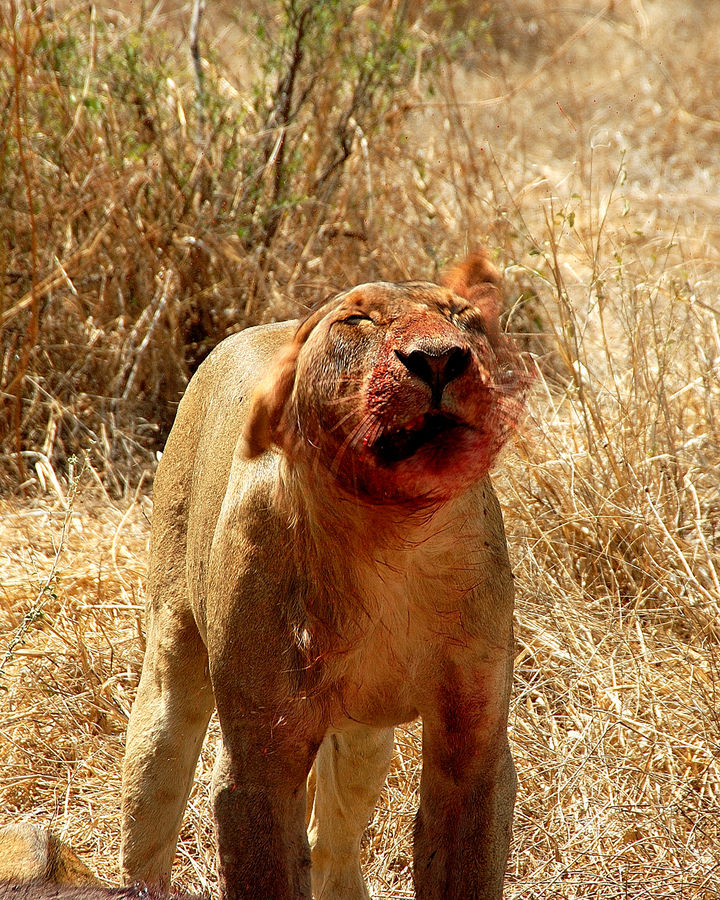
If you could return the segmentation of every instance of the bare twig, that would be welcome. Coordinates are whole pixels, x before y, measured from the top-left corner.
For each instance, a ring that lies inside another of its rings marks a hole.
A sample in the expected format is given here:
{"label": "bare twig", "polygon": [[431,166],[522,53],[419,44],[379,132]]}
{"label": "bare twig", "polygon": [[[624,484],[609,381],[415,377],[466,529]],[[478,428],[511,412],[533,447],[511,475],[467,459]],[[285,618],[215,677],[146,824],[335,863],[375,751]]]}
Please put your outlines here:
{"label": "bare twig", "polygon": [[199,44],[200,28],[206,5],[206,0],[193,0],[191,19],[189,33],[189,43],[195,78],[195,101],[198,123],[198,129],[196,137],[196,142],[199,147],[204,146],[206,138],[206,121],[204,75],[202,61]]}
{"label": "bare twig", "polygon": [[16,630],[9,642],[0,664],[0,676],[9,661],[13,658],[14,650],[23,643],[28,632],[36,621],[42,617],[43,609],[51,595],[51,586],[56,576],[58,566],[65,544],[65,540],[69,530],[73,514],[73,507],[84,466],[80,468],[80,473],[75,471],[75,460],[70,460],[68,471],[68,490],[65,513],[57,547],[49,571],[36,595],[35,599],[26,612],[20,625]]}
{"label": "bare twig", "polygon": [[[151,312],[149,324],[138,349],[132,351],[133,364],[122,393],[122,399],[127,400],[132,392],[142,359],[162,316],[167,304],[169,293],[174,283],[172,272],[167,272],[160,276],[162,283],[162,289],[154,309],[150,305],[146,310]],[[139,320],[128,344],[132,349],[133,339],[137,334],[141,323]]]}

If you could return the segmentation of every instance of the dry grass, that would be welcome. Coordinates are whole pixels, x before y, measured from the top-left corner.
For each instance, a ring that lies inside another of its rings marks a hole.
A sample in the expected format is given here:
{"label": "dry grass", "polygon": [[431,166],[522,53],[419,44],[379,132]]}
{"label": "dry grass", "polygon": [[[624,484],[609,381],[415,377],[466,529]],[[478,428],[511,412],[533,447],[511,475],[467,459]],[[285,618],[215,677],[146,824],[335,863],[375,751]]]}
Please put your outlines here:
{"label": "dry grass", "polygon": [[[377,275],[429,275],[484,230],[508,276],[510,327],[524,332],[541,371],[525,429],[497,475],[518,582],[516,673],[510,737],[521,782],[506,893],[509,898],[704,900],[720,897],[720,728],[717,697],[720,584],[720,211],[719,9],[710,4],[651,0],[560,9],[541,0],[520,0],[497,8],[495,19],[436,71],[433,98],[409,86],[384,130],[358,154],[336,196],[337,222],[371,223],[360,243],[309,226],[299,248],[277,243],[263,316],[308,302],[328,286]],[[101,875],[117,878],[118,779],[124,729],[138,676],[149,502],[142,483],[133,500],[126,487],[151,468],[148,457],[127,450],[138,471],[109,485],[107,472],[121,466],[114,431],[75,491],[47,420],[37,419],[32,501],[7,497],[0,512],[0,725],[0,804],[9,818],[52,822]],[[400,730],[396,763],[366,839],[367,869],[377,897],[410,897],[411,832],[421,760],[418,729]],[[208,791],[216,731],[206,745],[181,840],[176,879],[189,887],[211,890],[214,884]],[[98,256],[86,256],[83,302],[91,301]],[[82,416],[67,392],[45,414]],[[436,22],[419,19],[415,30],[432,54]],[[214,283],[222,298],[240,276],[229,266]],[[232,240],[207,225],[203,233],[221,255]],[[158,309],[164,283],[150,281],[146,308]],[[72,292],[57,284],[52,302],[73,309]],[[132,338],[137,347],[149,328],[149,313]],[[145,208],[126,221],[154,224]],[[258,260],[246,247],[242,265]],[[69,239],[64,260],[79,247]]]}

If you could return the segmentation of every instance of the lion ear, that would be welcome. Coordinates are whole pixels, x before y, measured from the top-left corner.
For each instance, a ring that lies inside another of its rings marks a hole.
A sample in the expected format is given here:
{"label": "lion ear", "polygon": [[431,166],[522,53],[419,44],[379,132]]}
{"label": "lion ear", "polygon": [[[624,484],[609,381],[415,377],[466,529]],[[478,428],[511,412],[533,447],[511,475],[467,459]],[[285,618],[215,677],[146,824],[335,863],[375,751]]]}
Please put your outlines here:
{"label": "lion ear", "polygon": [[315,326],[327,311],[326,304],[301,322],[291,342],[279,351],[270,365],[270,369],[251,395],[249,412],[244,431],[244,453],[247,459],[254,459],[274,445],[286,450],[291,448],[291,438],[287,412],[295,383],[298,357],[303,346]]}
{"label": "lion ear", "polygon": [[499,273],[489,260],[485,251],[479,250],[471,254],[462,262],[453,267],[443,274],[441,283],[458,295],[464,298],[478,308],[486,322],[489,335],[494,336],[499,335],[499,316],[502,305],[500,286],[501,281]]}
{"label": "lion ear", "polygon": [[254,459],[274,445],[283,446],[282,436],[284,415],[294,386],[297,362],[301,344],[295,340],[281,350],[274,360],[270,371],[257,386],[250,399],[250,407],[244,431],[244,454],[247,459]]}

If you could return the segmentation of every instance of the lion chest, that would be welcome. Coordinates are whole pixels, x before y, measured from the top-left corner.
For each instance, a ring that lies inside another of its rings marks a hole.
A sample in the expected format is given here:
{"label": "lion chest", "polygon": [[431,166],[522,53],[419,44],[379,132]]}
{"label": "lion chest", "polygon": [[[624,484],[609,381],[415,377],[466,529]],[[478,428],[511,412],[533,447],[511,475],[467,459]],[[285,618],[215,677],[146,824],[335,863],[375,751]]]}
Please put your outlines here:
{"label": "lion chest", "polygon": [[376,726],[386,726],[411,720],[436,697],[446,667],[460,655],[482,653],[483,635],[478,633],[476,620],[483,604],[483,594],[469,590],[469,569],[459,559],[411,558],[402,559],[403,565],[385,563],[356,571],[356,588],[349,596],[337,596],[337,602],[349,602],[353,608],[345,634],[338,634],[336,646],[325,647],[323,680],[333,701],[330,705],[332,726],[345,719]]}

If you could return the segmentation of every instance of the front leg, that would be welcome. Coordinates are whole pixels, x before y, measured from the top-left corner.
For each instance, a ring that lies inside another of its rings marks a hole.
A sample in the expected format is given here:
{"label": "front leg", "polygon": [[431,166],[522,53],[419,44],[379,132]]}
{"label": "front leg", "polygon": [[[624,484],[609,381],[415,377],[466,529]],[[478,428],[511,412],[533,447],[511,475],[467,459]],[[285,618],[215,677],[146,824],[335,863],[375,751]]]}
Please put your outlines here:
{"label": "front leg", "polygon": [[[326,729],[320,700],[314,699],[307,663],[297,647],[292,612],[298,604],[291,591],[292,579],[280,580],[277,558],[288,539],[287,532],[267,516],[267,497],[259,498],[257,510],[227,503],[220,515],[211,553],[207,609],[207,636],[210,673],[222,736],[222,747],[213,776],[213,794],[221,900],[311,900],[310,851],[305,826],[306,780]],[[244,496],[242,485],[230,482],[228,497]],[[247,535],[258,535],[263,539],[254,544]]]}
{"label": "front leg", "polygon": [[277,900],[310,900],[310,851],[305,829],[306,781],[315,749],[301,740],[293,742],[272,735],[270,729],[249,720],[243,727],[233,727],[231,734],[225,735],[213,776],[213,799],[216,824],[220,896],[225,900],[257,900],[262,897]]}
{"label": "front leg", "polygon": [[[221,900],[311,900],[310,853],[305,826],[306,780],[323,736],[309,700],[293,693],[289,674],[294,667],[278,638],[279,628],[272,635],[241,626],[232,628],[229,620],[217,617],[209,630],[210,669],[223,741],[213,774],[212,794],[214,810]],[[232,615],[233,605],[227,602],[224,612]],[[273,619],[266,614],[265,625]]]}
{"label": "front leg", "polygon": [[423,717],[423,765],[419,805],[414,834],[414,877],[417,900],[501,900],[505,869],[509,848],[516,784],[516,775],[507,739],[509,664],[501,662],[493,668],[463,668],[451,666],[436,707]]}

